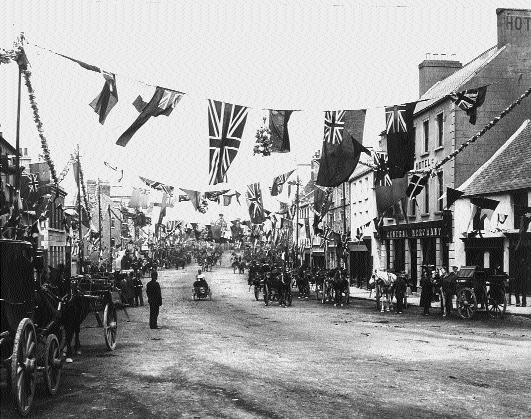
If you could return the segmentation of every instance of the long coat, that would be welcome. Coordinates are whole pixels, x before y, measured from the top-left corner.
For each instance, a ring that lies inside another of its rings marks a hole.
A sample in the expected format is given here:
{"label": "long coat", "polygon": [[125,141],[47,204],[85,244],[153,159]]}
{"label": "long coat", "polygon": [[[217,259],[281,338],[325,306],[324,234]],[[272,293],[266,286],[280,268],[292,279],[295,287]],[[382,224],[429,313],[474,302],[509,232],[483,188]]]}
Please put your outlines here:
{"label": "long coat", "polygon": [[162,298],[160,284],[154,279],[153,279],[147,283],[146,289],[146,293],[148,298],[148,302],[150,305],[161,306],[162,304]]}
{"label": "long coat", "polygon": [[422,289],[420,303],[421,307],[422,306],[430,305],[431,304],[433,288],[431,277],[427,275],[423,275],[420,282],[420,285]]}

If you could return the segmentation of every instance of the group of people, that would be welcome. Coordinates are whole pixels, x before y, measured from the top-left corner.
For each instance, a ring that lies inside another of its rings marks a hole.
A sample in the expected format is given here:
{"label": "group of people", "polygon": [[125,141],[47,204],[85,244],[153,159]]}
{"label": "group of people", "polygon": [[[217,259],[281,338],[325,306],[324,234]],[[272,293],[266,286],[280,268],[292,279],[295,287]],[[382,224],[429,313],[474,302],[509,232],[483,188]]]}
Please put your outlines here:
{"label": "group of people", "polygon": [[437,271],[433,265],[424,265],[422,268],[422,274],[420,282],[421,290],[420,304],[423,309],[423,314],[426,316],[430,315],[431,304],[434,299],[435,294],[439,294],[441,303],[441,309],[444,317],[448,316],[451,312],[453,308],[453,297],[456,292],[456,285],[459,268],[453,265],[451,273],[447,268],[442,268]]}

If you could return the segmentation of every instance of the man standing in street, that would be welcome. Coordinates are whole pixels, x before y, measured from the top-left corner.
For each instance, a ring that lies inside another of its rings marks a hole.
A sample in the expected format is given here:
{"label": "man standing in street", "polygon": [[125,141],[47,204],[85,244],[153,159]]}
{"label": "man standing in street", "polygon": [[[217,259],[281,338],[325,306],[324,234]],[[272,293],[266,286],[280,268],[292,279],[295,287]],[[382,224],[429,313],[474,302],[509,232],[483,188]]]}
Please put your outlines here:
{"label": "man standing in street", "polygon": [[150,329],[158,329],[157,320],[159,313],[159,308],[162,304],[162,298],[160,285],[157,281],[158,277],[158,273],[156,269],[153,269],[151,273],[151,281],[148,282],[146,288],[146,293],[148,298],[148,302],[150,306]]}

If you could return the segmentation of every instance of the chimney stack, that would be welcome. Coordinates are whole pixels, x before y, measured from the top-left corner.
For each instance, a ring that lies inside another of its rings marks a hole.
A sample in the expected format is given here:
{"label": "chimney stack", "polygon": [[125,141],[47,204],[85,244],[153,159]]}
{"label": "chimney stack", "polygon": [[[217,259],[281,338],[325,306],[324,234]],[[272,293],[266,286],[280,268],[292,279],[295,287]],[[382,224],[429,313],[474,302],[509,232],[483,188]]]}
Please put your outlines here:
{"label": "chimney stack", "polygon": [[433,85],[449,76],[462,67],[462,63],[454,60],[448,60],[446,54],[434,54],[427,54],[426,60],[425,60],[419,64],[419,96],[421,96],[429,90]]}
{"label": "chimney stack", "polygon": [[498,38],[497,46],[500,48],[505,45],[508,44],[515,46],[531,47],[531,10],[527,9],[510,9],[500,8],[496,10],[497,16]]}

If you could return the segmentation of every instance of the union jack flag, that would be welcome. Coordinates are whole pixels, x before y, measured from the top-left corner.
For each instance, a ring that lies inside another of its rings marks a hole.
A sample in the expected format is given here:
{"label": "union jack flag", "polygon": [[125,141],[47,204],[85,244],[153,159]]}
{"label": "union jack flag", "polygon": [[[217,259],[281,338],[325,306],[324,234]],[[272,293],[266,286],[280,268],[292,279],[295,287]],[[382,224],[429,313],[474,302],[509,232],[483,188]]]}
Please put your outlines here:
{"label": "union jack flag", "polygon": [[209,184],[213,185],[218,183],[227,182],[227,172],[238,151],[240,144],[246,121],[248,109],[247,107],[232,104],[213,100],[209,100],[209,128],[210,150]]}
{"label": "union jack flag", "polygon": [[407,132],[407,123],[405,119],[405,115],[407,111],[407,104],[401,105],[395,105],[391,107],[387,107],[385,110],[386,114],[386,134],[402,132]]}
{"label": "union jack flag", "polygon": [[392,184],[391,179],[389,173],[389,169],[387,161],[387,156],[383,153],[379,153],[374,151],[373,156],[374,164],[376,168],[375,171],[375,177],[374,181],[375,185],[382,186],[389,186]]}
{"label": "union jack flag", "polygon": [[160,190],[166,193],[170,196],[173,196],[173,192],[174,188],[173,186],[161,183],[162,182],[155,181],[139,176],[140,179],[147,185],[153,188],[153,189]]}
{"label": "union jack flag", "polygon": [[470,118],[470,123],[475,124],[477,115],[477,108],[481,106],[485,101],[487,86],[483,86],[476,89],[470,89],[459,92],[454,92],[450,94],[450,97],[459,108],[465,111]]}
{"label": "union jack flag", "polygon": [[35,194],[38,190],[39,184],[38,180],[38,176],[39,175],[30,173],[25,175],[26,176],[29,178],[28,184],[29,190],[30,193],[35,192]]}
{"label": "union jack flag", "polygon": [[339,144],[342,142],[343,138],[344,121],[345,111],[341,110],[336,111],[326,111],[325,114],[324,143],[325,142],[332,144]]}
{"label": "union jack flag", "polygon": [[253,183],[255,184],[248,185],[248,189],[246,195],[248,201],[249,207],[249,212],[251,220],[254,224],[258,224],[263,222],[265,217],[264,216],[263,204],[260,183]]}

